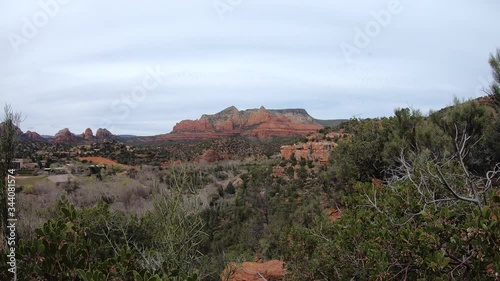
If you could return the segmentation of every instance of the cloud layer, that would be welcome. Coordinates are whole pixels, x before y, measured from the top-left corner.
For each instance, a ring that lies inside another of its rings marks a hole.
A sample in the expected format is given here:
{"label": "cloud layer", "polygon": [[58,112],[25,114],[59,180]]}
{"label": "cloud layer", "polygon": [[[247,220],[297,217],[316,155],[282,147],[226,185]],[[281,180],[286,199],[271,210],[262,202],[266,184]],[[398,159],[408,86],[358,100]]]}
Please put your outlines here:
{"label": "cloud layer", "polygon": [[[197,118],[204,113],[215,113],[231,105],[243,109],[264,106],[268,108],[306,108],[313,117],[324,119],[385,116],[391,114],[395,108],[411,106],[425,110],[437,109],[451,103],[453,96],[464,98],[481,96],[479,89],[491,81],[488,57],[500,44],[497,28],[500,24],[496,11],[500,10],[500,2],[491,0],[468,1],[392,0],[335,1],[319,0],[298,1],[230,0],[148,1],[43,0],[39,2],[25,1],[0,1],[0,102],[10,104],[28,118],[22,124],[22,130],[35,130],[43,134],[53,134],[65,126],[78,133],[87,128],[110,127],[113,133],[124,134],[152,135],[168,132],[180,120]],[[400,7],[397,13],[391,13],[391,6]],[[350,53],[341,46],[351,46]]]}

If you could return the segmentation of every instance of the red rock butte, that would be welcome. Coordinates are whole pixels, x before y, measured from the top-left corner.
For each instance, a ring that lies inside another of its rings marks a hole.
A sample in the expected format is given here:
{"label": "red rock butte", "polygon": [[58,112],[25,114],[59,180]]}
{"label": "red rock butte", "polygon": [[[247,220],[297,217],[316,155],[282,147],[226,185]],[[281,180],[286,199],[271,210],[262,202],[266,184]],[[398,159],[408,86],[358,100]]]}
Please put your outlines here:
{"label": "red rock butte", "polygon": [[282,136],[305,135],[323,128],[322,126],[303,109],[266,110],[263,106],[259,109],[239,110],[233,106],[218,113],[211,115],[202,115],[200,119],[196,120],[185,120],[176,124],[171,133],[159,136],[161,140],[192,140],[237,136],[254,137],[261,139],[272,137]]}

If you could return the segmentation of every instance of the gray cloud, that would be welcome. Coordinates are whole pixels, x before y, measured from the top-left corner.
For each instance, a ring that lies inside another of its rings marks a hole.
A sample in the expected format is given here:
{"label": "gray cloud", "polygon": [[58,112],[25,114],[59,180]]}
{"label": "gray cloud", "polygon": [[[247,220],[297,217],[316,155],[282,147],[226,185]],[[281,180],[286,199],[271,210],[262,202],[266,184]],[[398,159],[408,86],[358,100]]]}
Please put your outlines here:
{"label": "gray cloud", "polygon": [[[487,58],[500,44],[496,29],[500,23],[496,11],[500,10],[500,2],[491,0],[469,1],[416,1],[400,0],[402,12],[392,15],[389,23],[383,28],[347,62],[341,47],[342,43],[355,45],[356,29],[363,30],[374,20],[372,13],[386,10],[391,0],[352,1],[302,0],[282,1],[244,0],[221,19],[212,6],[216,0],[124,1],[66,0],[48,18],[47,24],[37,29],[34,36],[19,44],[17,53],[10,42],[15,35],[23,38],[24,18],[32,22],[33,16],[43,10],[39,4],[57,0],[42,0],[38,2],[0,0],[0,103],[10,103],[27,117],[21,128],[52,135],[64,126],[79,134],[88,126],[95,130],[103,124],[112,124],[114,133],[148,135],[168,132],[181,119],[194,119],[205,113],[214,113],[231,105],[242,109],[263,106],[270,108],[302,107],[316,118],[372,117],[390,115],[396,107],[412,106],[426,111],[448,105],[454,97],[477,97],[479,87],[491,78]],[[131,105],[125,115],[116,104],[132,96],[148,74],[147,69],[158,67],[165,73],[160,83]]]}

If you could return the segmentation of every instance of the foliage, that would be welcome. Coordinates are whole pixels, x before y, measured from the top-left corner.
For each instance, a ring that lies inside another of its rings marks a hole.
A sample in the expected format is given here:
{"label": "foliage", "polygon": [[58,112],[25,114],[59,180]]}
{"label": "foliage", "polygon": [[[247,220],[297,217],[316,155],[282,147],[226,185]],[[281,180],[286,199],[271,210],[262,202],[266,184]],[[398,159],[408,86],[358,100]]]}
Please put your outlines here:
{"label": "foliage", "polygon": [[333,225],[323,218],[316,219],[312,228],[295,227],[291,232],[288,243],[288,251],[285,256],[289,267],[288,280],[391,280],[446,280],[460,277],[466,280],[494,280],[496,273],[500,272],[500,224],[498,220],[500,209],[498,204],[492,204],[481,209],[473,208],[462,203],[443,207],[426,206],[424,202],[419,202],[418,192],[410,186],[402,184],[393,188],[378,189],[370,184],[358,184],[350,201],[350,207],[343,214],[342,219]]}
{"label": "foliage", "polygon": [[495,54],[491,54],[490,58],[489,63],[492,69],[492,73],[494,81],[493,82],[490,88],[487,92],[489,96],[492,100],[497,110],[497,113],[500,109],[500,49],[497,49]]}
{"label": "foliage", "polygon": [[[119,212],[111,213],[104,203],[94,207],[77,210],[65,200],[59,202],[55,208],[58,213],[56,219],[47,221],[43,226],[35,230],[37,236],[33,239],[20,239],[18,250],[18,269],[17,276],[18,280],[197,280],[197,275],[179,271],[166,263],[162,264],[161,268],[153,269],[145,267],[141,261],[143,255],[136,245],[143,245],[150,247],[155,243],[151,241],[154,236],[145,228],[148,224],[134,217],[129,217]],[[4,281],[10,278],[6,269],[1,277]],[[6,256],[3,252],[2,259]]]}

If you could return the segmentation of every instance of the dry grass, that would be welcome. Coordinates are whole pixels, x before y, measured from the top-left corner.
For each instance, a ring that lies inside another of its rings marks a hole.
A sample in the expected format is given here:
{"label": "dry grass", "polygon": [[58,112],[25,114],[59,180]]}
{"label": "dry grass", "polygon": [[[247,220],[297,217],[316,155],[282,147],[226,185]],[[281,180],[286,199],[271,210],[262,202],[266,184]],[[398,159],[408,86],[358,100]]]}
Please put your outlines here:
{"label": "dry grass", "polygon": [[[121,211],[127,214],[141,215],[153,209],[152,194],[161,190],[168,192],[172,187],[160,181],[160,177],[172,172],[168,170],[161,171],[158,167],[144,166],[137,170],[137,176],[133,179],[124,174],[111,175],[103,175],[102,182],[93,176],[72,176],[71,182],[64,182],[57,184],[50,182],[46,176],[36,177],[26,177],[18,182],[30,187],[18,194],[19,217],[19,231],[21,237],[33,237],[35,228],[40,226],[47,220],[53,218],[55,214],[51,212],[51,208],[63,196],[78,208],[93,206],[102,201],[108,203],[111,211]],[[234,163],[230,165],[224,165],[204,164],[200,166],[187,167],[188,170],[193,168],[207,172],[210,179],[198,190],[198,194],[189,196],[197,199],[202,208],[207,208],[210,204],[211,195],[217,193],[217,186],[225,186],[242,172],[241,167]],[[224,177],[218,178],[214,170],[225,171]],[[231,200],[230,196],[224,200]]]}

